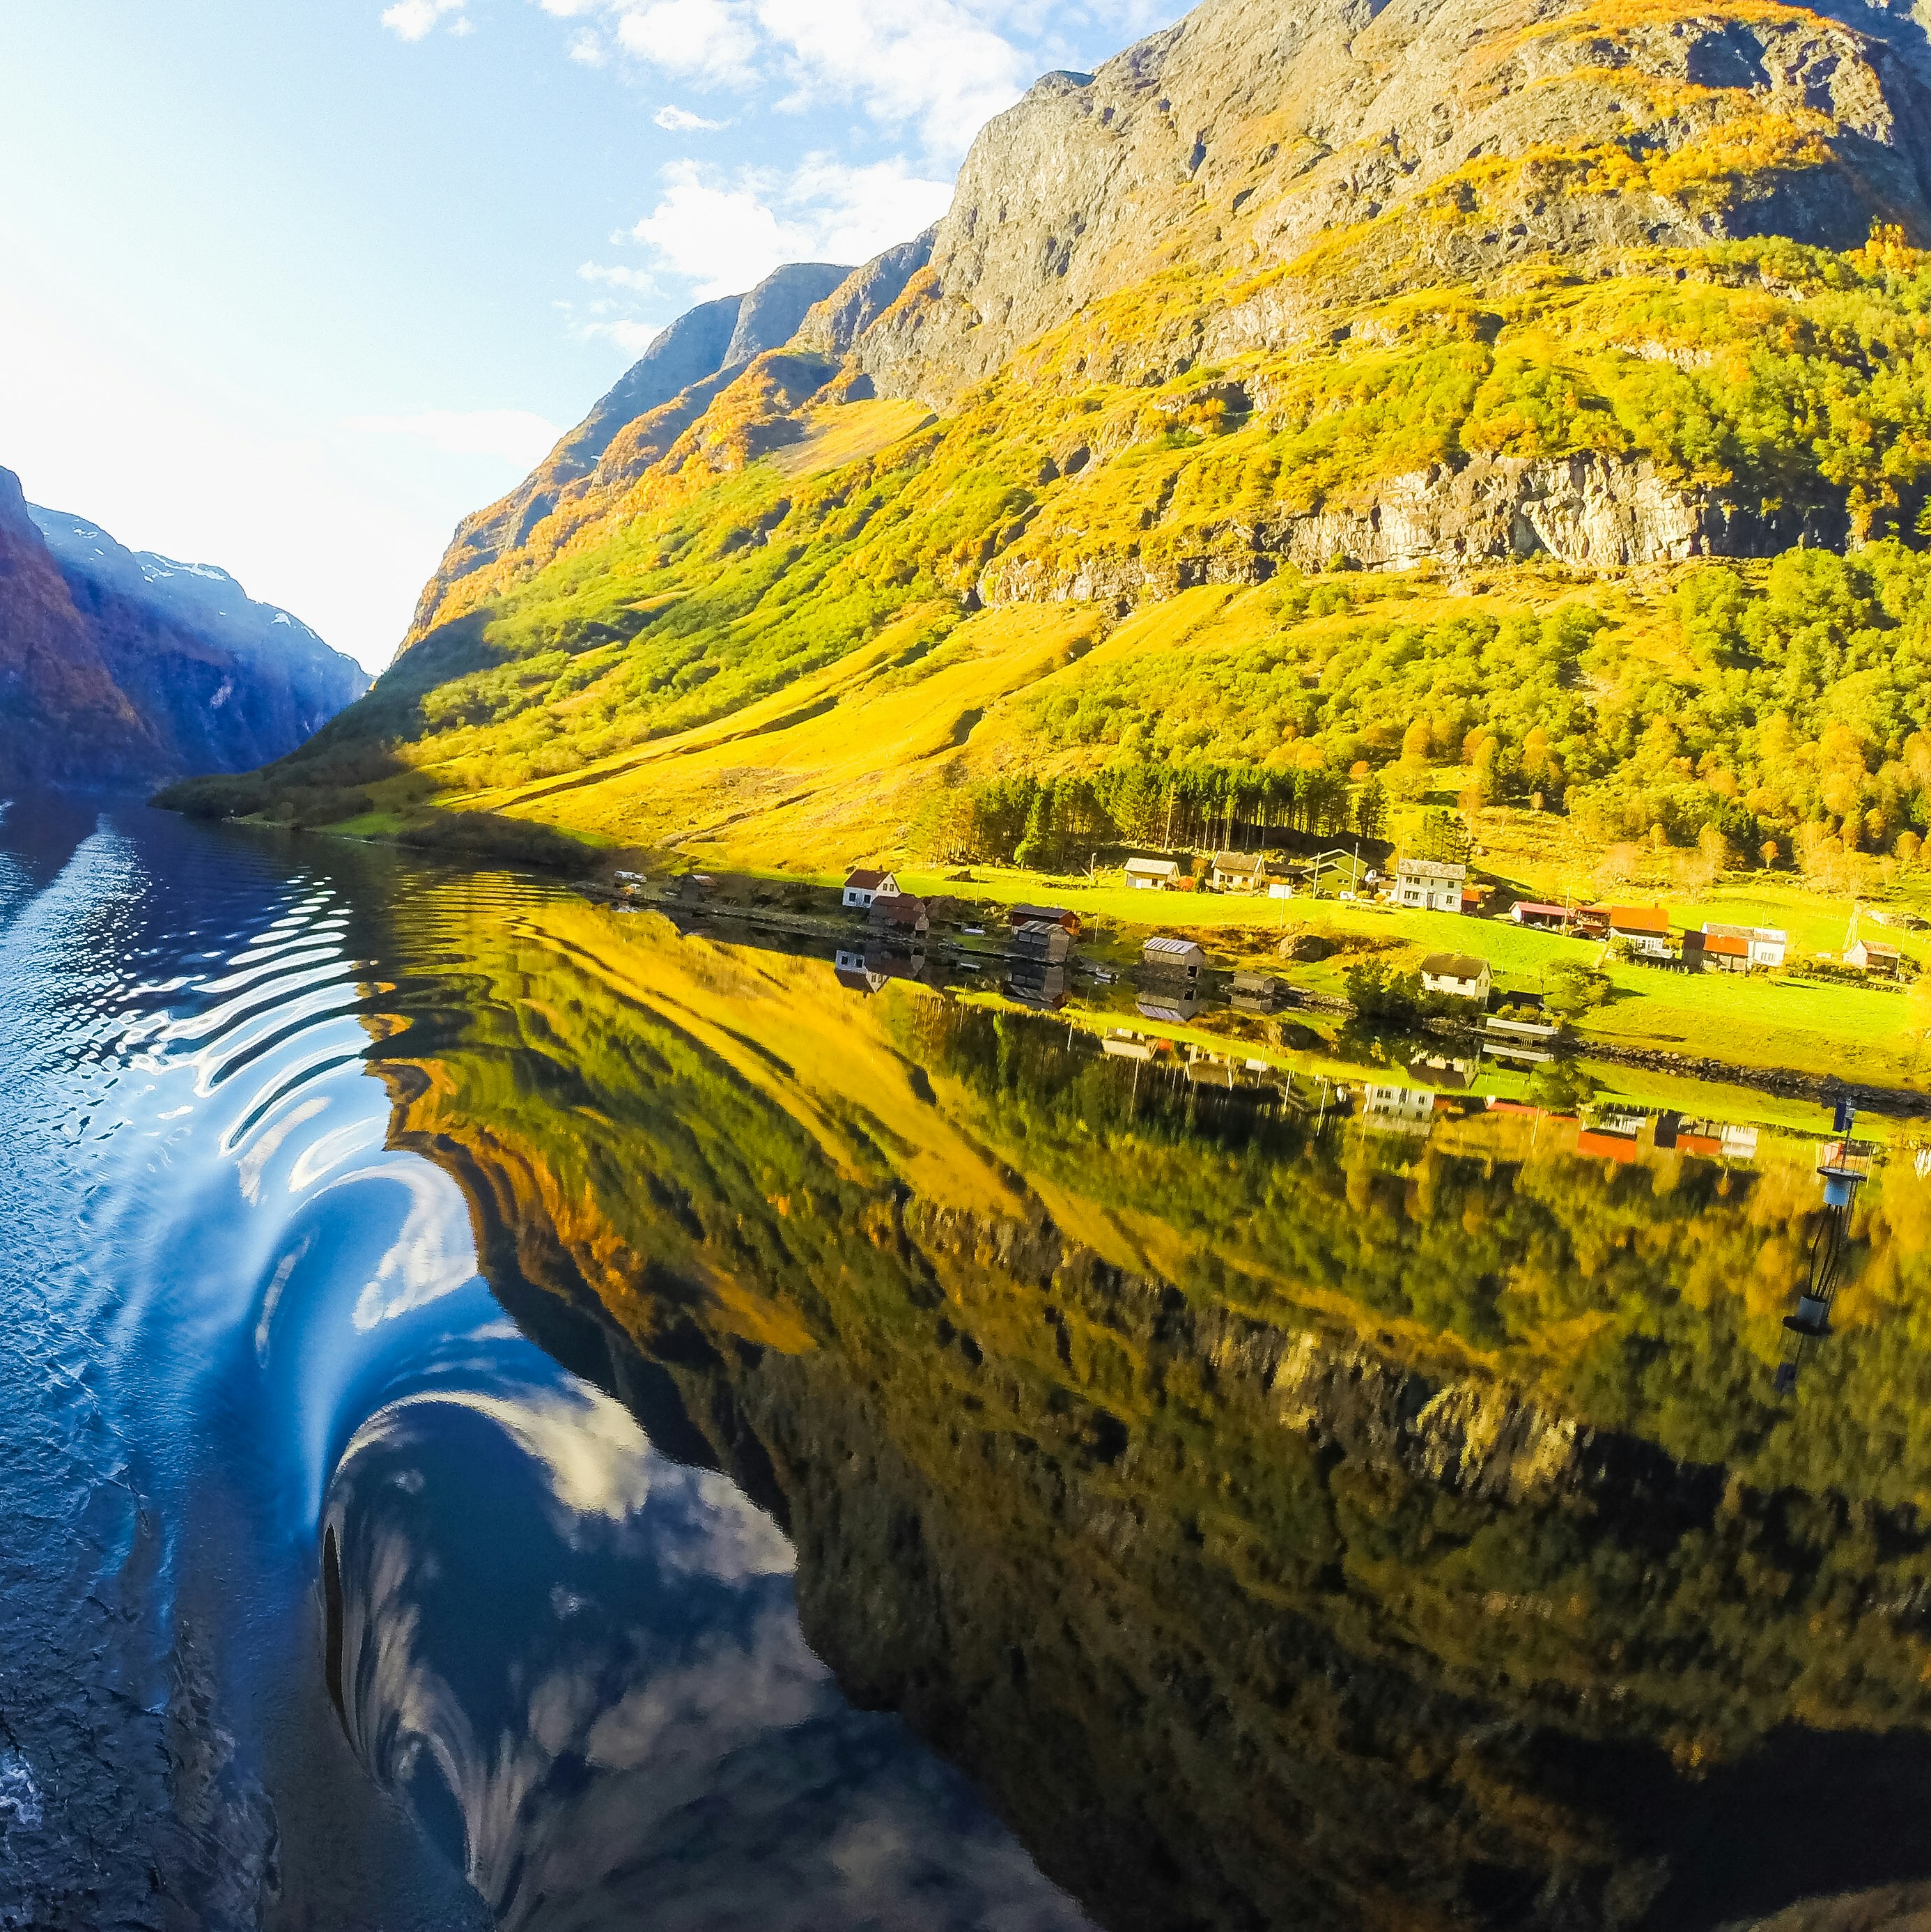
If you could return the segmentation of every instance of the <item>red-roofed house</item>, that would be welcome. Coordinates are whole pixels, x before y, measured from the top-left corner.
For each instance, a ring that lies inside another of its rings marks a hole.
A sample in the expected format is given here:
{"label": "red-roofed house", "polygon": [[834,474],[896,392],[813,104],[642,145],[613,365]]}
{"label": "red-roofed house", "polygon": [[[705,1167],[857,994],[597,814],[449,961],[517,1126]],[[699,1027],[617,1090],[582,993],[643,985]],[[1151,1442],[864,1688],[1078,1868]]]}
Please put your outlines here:
{"label": "red-roofed house", "polygon": [[924,936],[928,930],[929,920],[924,902],[914,896],[898,893],[886,894],[881,892],[875,894],[870,904],[870,918],[874,928],[901,936]]}
{"label": "red-roofed house", "polygon": [[898,896],[900,890],[892,872],[859,868],[850,873],[843,890],[843,904],[847,908],[868,910],[878,896]]}
{"label": "red-roofed house", "polygon": [[1607,924],[1611,938],[1623,940],[1638,956],[1655,959],[1670,959],[1676,956],[1667,914],[1661,907],[1612,906],[1608,909]]}
{"label": "red-roofed house", "polygon": [[1547,903],[1517,901],[1507,916],[1519,926],[1558,932],[1566,931],[1570,923],[1570,915],[1565,907]]}
{"label": "red-roofed house", "polygon": [[1746,938],[1727,934],[1710,932],[1707,928],[1702,931],[1690,930],[1684,935],[1684,960],[1693,970],[1708,970],[1747,974],[1750,967],[1750,944]]}

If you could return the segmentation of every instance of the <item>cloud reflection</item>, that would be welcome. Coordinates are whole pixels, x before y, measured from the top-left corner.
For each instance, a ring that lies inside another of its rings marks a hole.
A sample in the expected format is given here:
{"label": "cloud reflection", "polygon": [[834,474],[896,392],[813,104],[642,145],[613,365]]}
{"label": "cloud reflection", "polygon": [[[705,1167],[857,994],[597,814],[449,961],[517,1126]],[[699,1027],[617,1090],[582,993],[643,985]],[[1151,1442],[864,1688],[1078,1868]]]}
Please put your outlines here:
{"label": "cloud reflection", "polygon": [[721,1474],[676,1466],[655,1453],[628,1412],[592,1390],[562,1384],[414,1396],[382,1409],[350,1443],[331,1488],[324,1532],[337,1604],[331,1667],[351,1742],[377,1779],[403,1793],[464,1869],[504,1928],[577,1932],[647,1923],[664,1932],[683,1928],[969,1927],[1038,1932],[1085,1923],[952,1773],[891,1717],[853,1711],[802,1637],[793,1594],[791,1547],[775,1525]]}

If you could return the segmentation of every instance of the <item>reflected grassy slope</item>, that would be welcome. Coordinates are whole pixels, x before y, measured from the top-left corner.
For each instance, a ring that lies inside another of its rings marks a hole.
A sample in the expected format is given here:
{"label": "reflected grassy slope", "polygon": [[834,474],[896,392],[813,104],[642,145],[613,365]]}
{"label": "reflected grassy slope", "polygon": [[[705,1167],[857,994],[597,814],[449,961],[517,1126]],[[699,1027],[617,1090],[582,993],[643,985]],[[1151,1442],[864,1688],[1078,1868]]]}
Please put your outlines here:
{"label": "reflected grassy slope", "polygon": [[[721,1464],[781,1511],[798,1542],[806,1628],[852,1696],[895,1706],[979,1780],[1049,1871],[1112,1926],[1684,1922],[1913,1872],[1912,1834],[1858,1835],[1930,1768],[1931,1546],[1918,1521],[1931,1480],[1922,1304],[1931,1190],[1899,1168],[1870,1194],[1843,1332],[1813,1360],[1795,1407],[1772,1406],[1768,1374],[1816,1192],[1807,1167],[1771,1151],[1757,1173],[1663,1157],[1607,1173],[1558,1126],[1472,1121],[1421,1148],[1344,1129],[1318,1140],[1290,1111],[1200,1093],[1098,1057],[1051,1024],[964,1010],[907,989],[861,1000],[818,964],[680,938],[663,922],[560,903],[468,934],[472,972],[418,989],[425,1018],[382,1049],[403,1138],[462,1178],[497,1290],[519,1318],[632,1397],[667,1446]],[[1780,1831],[1766,1795],[1793,1764],[1829,1762],[1832,1792],[1810,1839]],[[1735,1869],[1691,1851],[1713,1829],[1740,1849]]]}

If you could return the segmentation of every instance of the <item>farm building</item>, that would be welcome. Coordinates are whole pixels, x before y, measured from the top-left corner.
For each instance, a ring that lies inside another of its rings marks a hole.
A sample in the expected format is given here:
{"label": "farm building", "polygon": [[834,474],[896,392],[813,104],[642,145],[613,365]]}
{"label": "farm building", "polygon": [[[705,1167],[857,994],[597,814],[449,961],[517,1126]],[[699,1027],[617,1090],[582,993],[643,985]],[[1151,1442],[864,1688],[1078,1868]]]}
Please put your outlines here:
{"label": "farm building", "polygon": [[1491,970],[1487,961],[1473,956],[1444,952],[1429,955],[1422,962],[1420,970],[1424,989],[1429,993],[1486,1001],[1491,989]]}
{"label": "farm building", "polygon": [[1610,937],[1624,940],[1639,957],[1651,959],[1673,959],[1676,956],[1666,910],[1660,907],[1612,906],[1608,908],[1606,922]]}
{"label": "farm building", "polygon": [[1174,886],[1180,872],[1177,860],[1135,856],[1128,859],[1125,869],[1129,886],[1137,890],[1170,890]]}
{"label": "farm building", "polygon": [[1396,903],[1405,908],[1456,913],[1462,911],[1468,868],[1462,863],[1404,858],[1397,862],[1395,896]]}
{"label": "farm building", "polygon": [[1221,852],[1213,857],[1210,881],[1215,889],[1224,891],[1253,892],[1261,890],[1266,884],[1264,862],[1261,855]]}

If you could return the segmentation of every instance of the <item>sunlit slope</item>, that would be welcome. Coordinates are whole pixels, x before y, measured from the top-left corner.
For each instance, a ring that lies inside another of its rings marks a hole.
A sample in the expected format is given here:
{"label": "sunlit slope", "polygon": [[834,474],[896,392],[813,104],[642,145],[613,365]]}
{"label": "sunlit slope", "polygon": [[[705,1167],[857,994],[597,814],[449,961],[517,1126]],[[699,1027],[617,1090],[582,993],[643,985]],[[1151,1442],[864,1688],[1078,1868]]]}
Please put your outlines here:
{"label": "sunlit slope", "polygon": [[[480,604],[407,651],[370,697],[232,804],[322,823],[374,805],[496,805],[629,843],[707,826],[748,858],[803,846],[820,863],[917,839],[922,801],[991,772],[1190,758],[1218,772],[1318,769],[1348,789],[1391,780],[1417,722],[1444,754],[1490,733],[1497,800],[1598,801],[1591,834],[1691,843],[1712,822],[1745,853],[1813,822],[1881,854],[1924,820],[1931,754],[1912,763],[1911,740],[1931,722],[1926,569],[1916,547],[1931,452],[1931,275],[1901,243],[1842,256],[1768,242],[1633,259],[1608,283],[1530,270],[1482,290],[1437,290],[1368,304],[1348,328],[1136,382],[1096,375],[1102,350],[1207,300],[1204,284],[1177,274],[1094,307],[1039,340],[937,422],[896,402],[841,401],[841,369],[826,357],[765,358],[552,561],[520,582],[463,580]],[[1091,672],[1063,706],[1015,704],[1052,662],[1035,640],[1092,640],[1172,604],[1177,635],[1136,687]],[[1200,590],[1253,590],[1240,634],[1181,635]],[[825,746],[769,729],[772,719],[828,698],[839,707]],[[1777,565],[1699,562],[1685,551],[1800,544]],[[761,742],[735,767],[704,728],[736,719]],[[973,712],[1003,715],[995,736],[935,756]]]}
{"label": "sunlit slope", "polygon": [[[800,1547],[799,1593],[813,1642],[856,1696],[893,1704],[968,1766],[1045,1862],[1114,1924],[1172,1924],[1185,1909],[1264,1927],[1378,1924],[1421,1895],[1464,1923],[1495,1878],[1561,1898],[1564,1925],[1627,1926],[1669,1882],[1708,1803],[1741,1803],[1750,1755],[1788,1724],[1870,1735],[1931,1722],[1923,1632],[1889,1611],[1931,1586],[1931,1554],[1913,1513],[1931,1492],[1921,1303],[1931,1191],[1905,1167],[1867,1197],[1841,1333],[1813,1358],[1794,1408],[1766,1394],[1816,1193],[1807,1162],[1768,1154],[1761,1172],[1658,1155],[1608,1172],[1558,1123],[1475,1122],[1431,1144],[1248,1123],[1119,1062],[1067,1058],[1061,1028],[952,1007],[907,989],[868,1002],[838,987],[826,966],[676,938],[661,920],[559,904],[475,939],[427,1039],[387,1043],[398,1132],[463,1180],[499,1294],[538,1330],[568,1309],[607,1324],[613,1378],[681,1404],[682,1433],[781,1511]],[[1589,1750],[1611,1748],[1614,1795],[1582,1772]]]}

